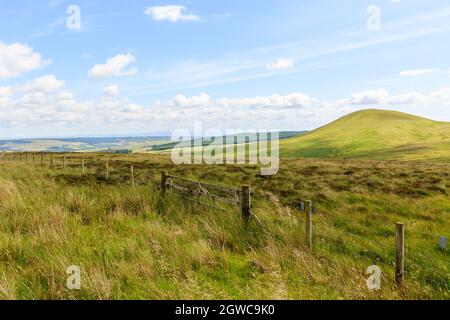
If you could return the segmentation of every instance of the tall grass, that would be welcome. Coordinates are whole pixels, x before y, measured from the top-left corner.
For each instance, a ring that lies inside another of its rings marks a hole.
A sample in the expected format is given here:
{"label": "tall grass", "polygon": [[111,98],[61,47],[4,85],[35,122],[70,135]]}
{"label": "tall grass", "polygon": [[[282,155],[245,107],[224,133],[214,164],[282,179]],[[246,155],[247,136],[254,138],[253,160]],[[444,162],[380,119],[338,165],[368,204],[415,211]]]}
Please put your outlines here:
{"label": "tall grass", "polygon": [[[74,159],[68,169],[41,167],[12,162],[0,163],[0,298],[7,299],[378,299],[450,299],[449,253],[440,251],[437,246],[439,236],[447,235],[450,229],[449,166],[427,163],[352,161],[283,160],[280,174],[271,178],[259,177],[257,168],[245,166],[172,166],[166,157],[137,155],[110,157],[111,173],[109,181],[102,178],[105,155],[91,155],[87,162],[88,172],[84,176]],[[247,225],[241,220],[239,208],[225,206],[221,209],[186,201],[174,194],[161,195],[158,189],[160,171],[164,169],[181,176],[237,187],[247,182],[252,185],[255,218]],[[397,220],[406,223],[406,283],[403,289],[396,288],[394,281],[395,234],[394,224]],[[314,219],[314,247],[311,253],[305,246],[304,217],[297,207],[302,199],[312,199],[319,210]],[[366,268],[374,263],[383,270],[382,289],[376,293],[366,288]],[[66,268],[71,265],[79,265],[82,271],[82,290],[68,290],[66,286]],[[129,166],[132,162],[135,168],[137,187],[132,189],[129,182]]]}

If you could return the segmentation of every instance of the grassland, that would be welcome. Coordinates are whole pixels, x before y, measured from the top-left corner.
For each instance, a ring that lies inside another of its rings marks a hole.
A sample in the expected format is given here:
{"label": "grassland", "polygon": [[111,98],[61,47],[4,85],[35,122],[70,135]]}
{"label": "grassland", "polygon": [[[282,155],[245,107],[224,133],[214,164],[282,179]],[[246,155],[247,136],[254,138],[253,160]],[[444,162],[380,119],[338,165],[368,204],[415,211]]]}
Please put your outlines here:
{"label": "grassland", "polygon": [[[67,169],[35,166],[21,162],[0,162],[0,298],[11,299],[321,299],[450,299],[450,253],[438,250],[438,236],[450,236],[450,165],[441,163],[380,161],[282,159],[280,174],[273,177],[260,177],[258,168],[251,166],[174,166],[164,155],[88,155],[86,175],[81,173],[79,160],[71,160]],[[249,183],[253,189],[253,212],[259,218],[246,226],[241,219],[238,208],[226,207],[222,210],[187,202],[172,194],[162,197],[158,189],[162,169],[184,177],[235,187]],[[397,220],[406,223],[406,281],[404,289],[395,288],[394,280],[394,253],[395,247],[394,224]],[[304,245],[304,218],[298,207],[301,199],[312,199],[319,210],[314,217],[314,247],[311,253]],[[374,263],[383,270],[382,289],[377,292],[367,290],[365,270]],[[66,267],[77,264],[82,269],[82,290],[69,291],[66,287]],[[129,180],[129,168],[132,163],[135,168],[137,187],[132,189]],[[109,158],[111,170],[110,180],[104,179],[104,162]]]}
{"label": "grassland", "polygon": [[304,135],[281,141],[281,151],[283,156],[315,158],[335,158],[385,160],[417,160],[450,161],[450,122],[439,122],[399,112],[379,110],[363,110],[344,117],[328,125]]}

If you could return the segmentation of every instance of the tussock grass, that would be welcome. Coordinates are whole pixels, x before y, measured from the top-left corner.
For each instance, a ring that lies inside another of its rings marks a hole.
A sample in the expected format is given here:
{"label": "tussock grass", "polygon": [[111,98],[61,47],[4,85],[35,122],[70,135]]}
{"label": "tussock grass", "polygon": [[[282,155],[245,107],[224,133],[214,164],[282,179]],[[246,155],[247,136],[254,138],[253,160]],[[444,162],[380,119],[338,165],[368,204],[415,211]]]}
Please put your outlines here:
{"label": "tussock grass", "polygon": [[[83,176],[76,160],[71,158],[67,169],[42,167],[10,162],[0,164],[0,298],[5,299],[377,299],[450,299],[449,254],[437,248],[439,235],[449,236],[450,192],[449,165],[433,163],[283,159],[279,175],[268,178],[261,177],[257,168],[250,166],[172,166],[166,156],[141,155],[119,156],[86,154],[87,173]],[[158,189],[161,169],[177,175],[238,188],[243,184],[251,184],[253,191],[253,213],[258,217],[246,225],[241,219],[239,209],[223,205],[223,210],[186,201],[171,193],[162,198]],[[395,241],[394,224],[397,220],[406,223],[406,283],[403,291],[396,288],[394,282]],[[314,219],[314,247],[312,253],[306,249],[304,241],[304,216],[298,209],[300,201],[312,199],[319,210]],[[366,268],[375,263],[383,270],[382,290],[373,293],[366,288]],[[82,290],[69,291],[66,287],[66,267],[77,264],[82,269]],[[131,163],[135,166],[136,188],[131,188],[128,174]],[[105,159],[110,159],[111,174],[108,181],[102,177]]]}

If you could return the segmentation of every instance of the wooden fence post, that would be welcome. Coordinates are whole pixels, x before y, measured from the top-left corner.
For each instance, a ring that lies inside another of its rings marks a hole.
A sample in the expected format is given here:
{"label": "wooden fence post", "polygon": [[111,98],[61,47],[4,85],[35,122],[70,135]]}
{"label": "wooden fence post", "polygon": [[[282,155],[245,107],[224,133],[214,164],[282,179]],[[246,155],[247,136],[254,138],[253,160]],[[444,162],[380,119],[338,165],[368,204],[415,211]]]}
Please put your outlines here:
{"label": "wooden fence post", "polygon": [[134,172],[134,167],[135,166],[131,165],[131,183],[133,188],[135,187]]}
{"label": "wooden fence post", "polygon": [[312,201],[306,201],[308,204],[308,208],[306,208],[306,228],[305,232],[306,234],[306,240],[307,246],[309,250],[312,250],[312,220],[313,206]]}
{"label": "wooden fence post", "polygon": [[244,221],[248,222],[250,218],[251,212],[250,213],[251,207],[251,188],[249,185],[245,185],[243,186],[242,187],[242,214]]}
{"label": "wooden fence post", "polygon": [[41,153],[41,166],[45,165],[44,164],[44,153]]}
{"label": "wooden fence post", "polygon": [[163,171],[162,173],[161,180],[161,186],[162,194],[164,195],[166,193],[167,185],[167,181],[168,175],[169,175],[167,171]]}
{"label": "wooden fence post", "polygon": [[106,169],[106,174],[105,176],[107,181],[109,178],[109,160],[106,161],[106,166],[105,171]]}
{"label": "wooden fence post", "polygon": [[35,154],[34,152],[32,156],[33,164],[35,164]]}
{"label": "wooden fence post", "polygon": [[51,153],[50,156],[50,166],[52,169],[53,165],[53,153]]}
{"label": "wooden fence post", "polygon": [[81,166],[82,168],[82,172],[84,175],[85,171],[85,160],[83,156],[82,158]]}
{"label": "wooden fence post", "polygon": [[404,277],[404,224],[397,221],[396,226],[396,282],[398,286],[402,286],[403,285]]}

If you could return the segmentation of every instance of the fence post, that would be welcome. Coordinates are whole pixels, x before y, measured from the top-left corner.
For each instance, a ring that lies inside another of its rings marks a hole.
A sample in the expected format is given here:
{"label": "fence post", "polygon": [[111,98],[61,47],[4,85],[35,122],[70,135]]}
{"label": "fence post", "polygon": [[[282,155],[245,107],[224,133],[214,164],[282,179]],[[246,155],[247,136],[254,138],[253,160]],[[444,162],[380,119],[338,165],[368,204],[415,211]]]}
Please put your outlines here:
{"label": "fence post", "polygon": [[82,168],[82,172],[84,175],[85,171],[85,160],[83,156],[82,158],[81,166]]}
{"label": "fence post", "polygon": [[161,180],[161,186],[162,194],[165,195],[167,188],[167,180],[169,175],[167,171],[163,171],[162,173]]}
{"label": "fence post", "polygon": [[308,204],[308,208],[304,211],[306,211],[306,231],[305,229],[306,235],[306,240],[307,246],[309,250],[312,250],[312,218],[313,206],[312,201],[306,201]]}
{"label": "fence post", "polygon": [[135,166],[131,165],[131,183],[133,188],[135,187],[134,172],[134,167]]}
{"label": "fence post", "polygon": [[33,164],[35,164],[35,154],[34,152],[32,156]]}
{"label": "fence post", "polygon": [[249,185],[245,185],[243,186],[242,187],[242,214],[244,221],[248,222],[250,218],[251,202],[251,188]]}
{"label": "fence post", "polygon": [[402,286],[403,285],[404,277],[404,224],[397,221],[396,226],[396,282],[398,286]]}
{"label": "fence post", "polygon": [[106,173],[106,180],[110,179],[109,178],[109,160],[107,160],[106,163],[106,169],[105,167]]}
{"label": "fence post", "polygon": [[53,165],[53,153],[51,153],[50,156],[50,166],[52,169]]}
{"label": "fence post", "polygon": [[25,160],[27,164],[28,162],[28,153],[29,152],[25,153]]}
{"label": "fence post", "polygon": [[44,164],[44,153],[41,153],[41,166],[45,165]]}
{"label": "fence post", "polygon": [[63,168],[65,169],[67,166],[67,156],[68,155],[64,154],[63,163]]}

